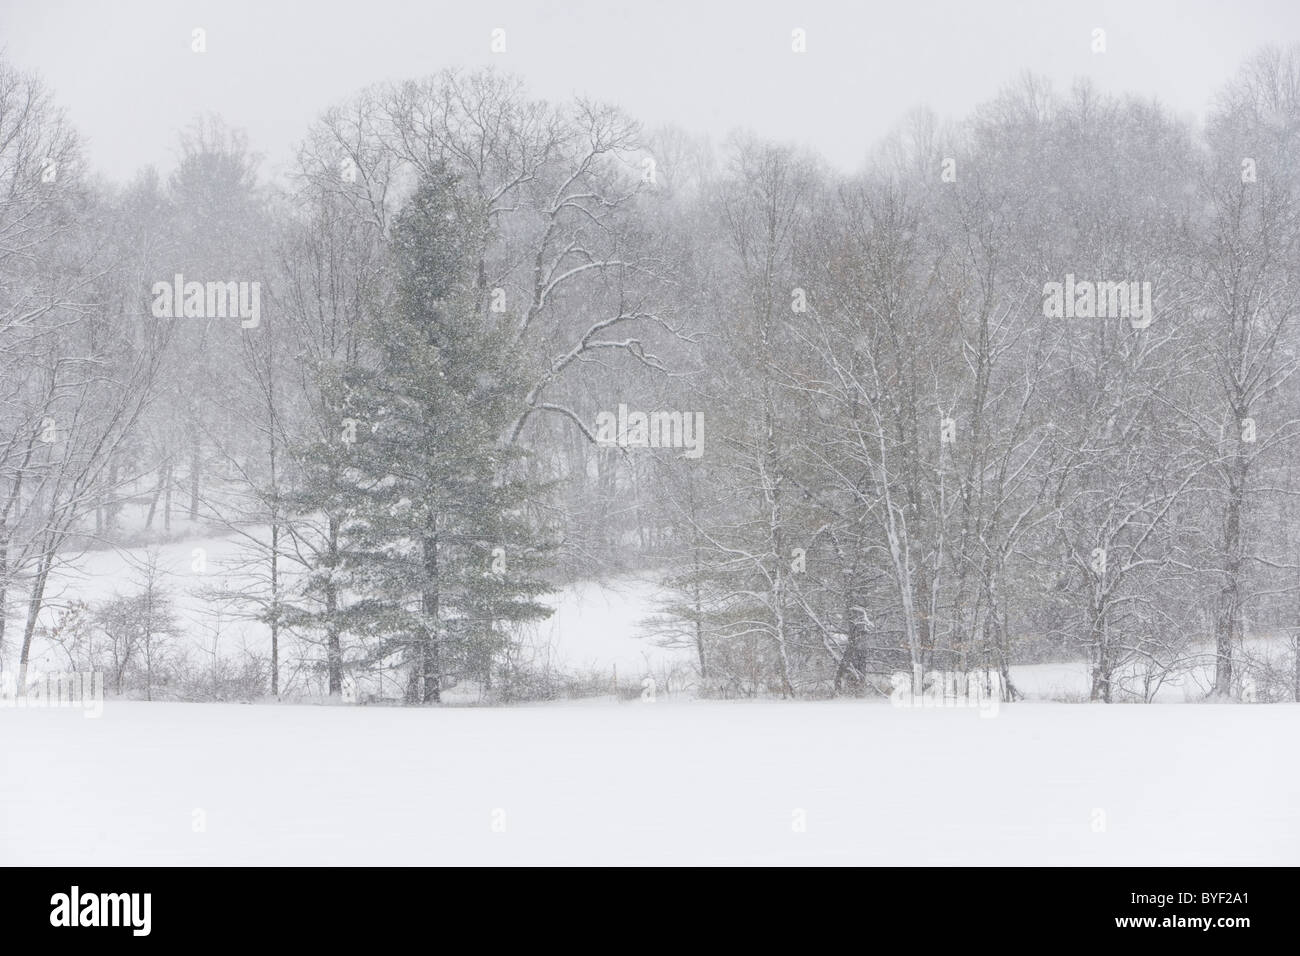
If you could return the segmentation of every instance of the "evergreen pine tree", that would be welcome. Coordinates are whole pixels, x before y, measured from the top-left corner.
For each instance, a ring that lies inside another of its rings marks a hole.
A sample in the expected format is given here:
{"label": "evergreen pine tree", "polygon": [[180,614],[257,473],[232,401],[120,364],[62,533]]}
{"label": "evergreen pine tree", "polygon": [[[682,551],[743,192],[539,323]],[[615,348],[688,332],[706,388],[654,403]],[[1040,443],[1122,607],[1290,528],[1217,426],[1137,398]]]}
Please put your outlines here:
{"label": "evergreen pine tree", "polygon": [[394,225],[391,246],[396,286],[392,307],[370,317],[362,334],[369,359],[339,372],[344,416],[355,421],[355,441],[308,453],[321,468],[317,489],[323,498],[346,507],[336,546],[325,553],[333,568],[322,567],[308,585],[337,598],[320,625],[370,638],[372,662],[390,661],[397,654],[411,668],[407,700],[437,703],[446,677],[454,675],[490,682],[493,661],[506,645],[511,627],[551,613],[535,599],[549,588],[538,576],[550,546],[538,529],[537,509],[547,488],[525,475],[521,450],[503,440],[526,391],[507,321],[487,311],[477,265],[486,235],[485,217],[458,189],[454,175],[441,170],[423,178]]}

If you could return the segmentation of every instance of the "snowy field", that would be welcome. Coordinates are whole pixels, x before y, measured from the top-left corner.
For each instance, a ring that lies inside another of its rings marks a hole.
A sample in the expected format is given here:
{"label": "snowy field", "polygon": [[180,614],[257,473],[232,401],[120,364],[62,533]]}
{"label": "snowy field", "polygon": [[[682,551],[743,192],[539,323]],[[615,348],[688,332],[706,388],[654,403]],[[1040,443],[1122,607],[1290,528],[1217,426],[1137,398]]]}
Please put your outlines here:
{"label": "snowy field", "polygon": [[[0,864],[767,864],[1300,864],[1300,772],[1293,742],[1300,738],[1300,705],[1071,705],[1044,701],[1087,697],[1088,673],[1083,662],[1014,667],[1016,686],[1030,698],[984,720],[973,710],[900,710],[883,701],[701,701],[663,694],[653,703],[607,699],[505,708],[415,709],[284,704],[184,704],[107,700],[100,720],[73,710],[0,709]],[[621,683],[690,659],[690,651],[659,648],[641,635],[640,622],[655,611],[655,586],[647,576],[567,587],[552,597],[556,612],[534,638],[554,665],[585,671],[617,670]],[[157,556],[191,646],[231,654],[264,649],[265,633],[256,623],[215,619],[210,588],[239,588],[243,581],[235,539],[204,538],[161,546]],[[96,600],[131,591],[131,570],[146,556],[139,550],[91,552],[55,581],[57,594]],[[1206,676],[1194,673],[1161,689],[1158,701],[1179,704],[1203,697]],[[59,668],[57,649],[38,644],[34,667]],[[192,570],[197,547],[205,550],[205,571]]]}
{"label": "snowy field", "polygon": [[98,721],[69,710],[0,710],[0,863],[88,865],[167,864],[1102,864],[1300,864],[1300,765],[1295,761],[1300,705],[1080,706],[1021,702],[986,720],[973,711],[900,710],[881,702],[660,702],[599,702],[522,707],[421,709],[113,702]]}
{"label": "snowy field", "polygon": [[[236,593],[258,589],[244,541],[240,537],[207,535],[151,546],[90,551],[53,573],[47,596],[50,603],[41,620],[47,626],[55,620],[53,608],[74,597],[94,603],[138,591],[138,571],[153,554],[162,584],[172,596],[186,644],[192,653],[237,659],[246,652],[269,654],[269,630],[260,623],[240,618],[232,601],[214,599],[213,592]],[[539,623],[526,639],[527,655],[535,662],[546,661],[569,672],[613,674],[633,687],[647,674],[660,682],[666,672],[693,664],[694,654],[689,648],[660,646],[645,636],[643,622],[658,612],[658,590],[651,574],[645,573],[572,584],[542,598],[556,610],[552,617]],[[1031,700],[1087,700],[1090,682],[1085,661],[1013,666],[1012,674],[1017,690]],[[1200,701],[1213,684],[1212,651],[1207,644],[1204,663],[1189,673],[1174,675],[1154,696],[1160,702]],[[31,669],[49,672],[69,669],[65,655],[38,635],[32,649]],[[23,600],[10,600],[11,634],[21,632]],[[473,703],[478,693],[451,691],[447,699]],[[1274,643],[1267,639],[1251,639],[1250,650],[1259,651]],[[203,554],[202,570],[195,570],[197,554]],[[285,647],[288,658],[294,654],[290,638]],[[250,534],[266,537],[265,529],[253,529]]]}
{"label": "snowy field", "polygon": [[[235,601],[215,598],[214,593],[256,592],[262,587],[255,576],[264,569],[252,566],[244,538],[208,535],[146,547],[104,549],[87,552],[52,573],[42,623],[49,627],[55,620],[55,608],[74,598],[96,604],[120,595],[139,592],[139,571],[153,555],[162,585],[171,596],[186,646],[194,653],[237,659],[246,652],[269,654],[270,633],[264,624],[243,618]],[[552,617],[537,624],[526,640],[528,657],[574,671],[625,675],[633,684],[643,675],[658,676],[680,663],[690,663],[695,657],[688,648],[664,648],[643,637],[641,622],[657,612],[657,589],[649,574],[619,576],[603,582],[582,582],[542,597],[555,609]],[[32,649],[30,667],[36,671],[68,670],[66,655],[38,634]],[[9,602],[11,634],[22,633],[22,593]],[[287,583],[295,578],[291,564],[284,573]],[[294,656],[290,637],[286,643],[286,657]],[[249,533],[266,538],[266,529],[254,529]]]}

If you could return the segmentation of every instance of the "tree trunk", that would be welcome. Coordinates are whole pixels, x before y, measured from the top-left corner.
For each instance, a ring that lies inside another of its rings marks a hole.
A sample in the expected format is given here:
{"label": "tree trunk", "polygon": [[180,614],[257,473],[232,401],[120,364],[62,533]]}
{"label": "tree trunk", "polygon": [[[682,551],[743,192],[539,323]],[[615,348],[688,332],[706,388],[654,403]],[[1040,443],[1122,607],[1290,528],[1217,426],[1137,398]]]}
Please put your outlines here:
{"label": "tree trunk", "polygon": [[152,526],[157,508],[169,479],[169,473],[170,467],[168,463],[164,463],[159,469],[157,485],[151,499],[145,522],[145,531],[149,530]]}
{"label": "tree trunk", "polygon": [[341,656],[341,644],[337,611],[337,590],[333,576],[333,572],[338,562],[338,548],[339,520],[332,515],[329,519],[329,548],[326,558],[326,564],[329,574],[325,589],[326,605],[328,692],[331,697],[341,697],[342,691]]}
{"label": "tree trunk", "polygon": [[701,570],[699,549],[696,547],[694,556],[695,560],[693,587],[694,609],[694,620],[695,637],[700,673],[701,681],[706,681],[708,676],[703,626],[702,621],[702,600],[700,576]]}
{"label": "tree trunk", "polygon": [[0,539],[0,672],[3,669],[5,640],[6,632],[8,578],[9,574],[8,563],[9,539],[7,533]]}
{"label": "tree trunk", "polygon": [[279,537],[278,518],[273,516],[271,530],[270,577],[271,595],[270,627],[271,645],[270,679],[272,696],[279,698],[278,651],[279,623],[278,546]]}
{"label": "tree trunk", "polygon": [[1214,695],[1226,697],[1231,694],[1233,674],[1233,651],[1242,636],[1242,613],[1241,600],[1244,545],[1242,531],[1242,517],[1245,489],[1245,462],[1240,460],[1234,466],[1234,473],[1229,485],[1224,530],[1225,579],[1220,595],[1220,605],[1216,631],[1216,658]]}
{"label": "tree trunk", "polygon": [[110,534],[117,528],[119,513],[121,509],[121,505],[118,499],[119,465],[117,459],[113,458],[110,463],[108,471],[108,500],[103,506],[103,531]]}
{"label": "tree trunk", "polygon": [[18,685],[20,689],[26,686],[27,673],[30,652],[39,613],[43,605],[43,597],[52,561],[52,554],[47,551],[39,560],[28,604],[27,618],[20,655],[18,679]]}
{"label": "tree trunk", "polygon": [[427,703],[440,703],[441,666],[439,642],[439,607],[440,597],[439,588],[438,541],[436,535],[426,535],[422,542],[425,577],[425,584],[421,594],[421,608],[424,621],[424,631],[421,644],[422,702]]}
{"label": "tree trunk", "polygon": [[200,442],[196,436],[191,451],[190,484],[190,493],[189,516],[192,521],[197,520],[199,511],[201,463],[201,446]]}
{"label": "tree trunk", "polygon": [[278,650],[280,606],[280,595],[278,571],[279,529],[279,512],[276,431],[273,402],[269,401],[271,408],[269,436],[270,504],[271,531],[270,550],[270,625],[271,647],[270,677],[272,697],[279,697]]}
{"label": "tree trunk", "polygon": [[173,467],[170,461],[168,461],[166,472],[167,480],[164,493],[164,528],[165,532],[170,532],[171,528],[173,487],[174,486],[173,473]]}
{"label": "tree trunk", "polygon": [[1294,654],[1293,671],[1293,697],[1294,701],[1300,703],[1300,634],[1293,637],[1293,650]]}

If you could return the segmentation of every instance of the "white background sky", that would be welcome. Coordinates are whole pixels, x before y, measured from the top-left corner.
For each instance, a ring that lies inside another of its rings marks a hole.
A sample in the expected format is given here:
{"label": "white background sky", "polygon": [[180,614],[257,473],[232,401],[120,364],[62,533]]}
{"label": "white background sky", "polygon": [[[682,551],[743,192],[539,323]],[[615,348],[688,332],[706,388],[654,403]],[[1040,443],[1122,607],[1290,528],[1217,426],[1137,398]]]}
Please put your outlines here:
{"label": "white background sky", "polygon": [[[116,0],[0,0],[0,51],[20,68],[38,70],[87,141],[91,167],[120,180],[144,165],[173,166],[178,132],[202,112],[215,112],[248,131],[253,148],[266,155],[270,172],[288,162],[294,144],[317,113],[372,82],[425,75],[449,66],[492,66],[522,75],[534,96],[562,99],[579,91],[618,103],[650,127],[669,122],[719,138],[738,127],[814,148],[843,169],[856,168],[872,146],[911,108],[925,103],[945,118],[960,118],[1025,69],[1046,75],[1060,88],[1085,75],[1104,89],[1154,96],[1180,114],[1201,116],[1212,95],[1248,55],[1265,44],[1300,41],[1300,3],[1295,0],[1130,0],[1126,2],[1022,0],[921,0],[810,2],[667,0],[577,2],[476,0]],[[808,53],[798,57],[789,50],[793,27],[807,30]],[[508,52],[490,53],[490,33],[495,26],[507,30]],[[192,28],[206,28],[208,50],[201,56],[190,51]],[[1108,51],[1096,56],[1090,49],[1092,28],[1106,29]]]}

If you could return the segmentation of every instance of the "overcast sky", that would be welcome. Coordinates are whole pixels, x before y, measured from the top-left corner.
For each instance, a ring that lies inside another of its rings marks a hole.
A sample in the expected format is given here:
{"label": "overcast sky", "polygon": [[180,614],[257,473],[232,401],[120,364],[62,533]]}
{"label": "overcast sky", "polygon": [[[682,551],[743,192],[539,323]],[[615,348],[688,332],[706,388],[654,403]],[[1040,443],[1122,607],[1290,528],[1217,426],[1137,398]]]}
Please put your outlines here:
{"label": "overcast sky", "polygon": [[[1045,74],[1061,87],[1083,74],[1103,88],[1154,96],[1181,114],[1201,115],[1210,97],[1250,53],[1266,44],[1300,41],[1300,3],[1295,0],[1072,2],[902,0],[890,3],[669,0],[566,2],[403,0],[116,0],[0,0],[0,51],[21,68],[39,70],[86,140],[91,167],[120,180],[149,162],[168,170],[175,160],[177,133],[201,112],[215,112],[248,131],[253,147],[267,156],[269,172],[284,164],[314,115],[374,81],[426,75],[445,67],[490,65],[519,74],[538,97],[563,98],[582,91],[617,103],[650,126],[670,122],[719,137],[736,126],[815,148],[835,164],[851,170],[908,109],[925,103],[945,118],[959,118],[1025,69]],[[807,31],[807,54],[791,53],[791,30]],[[207,53],[191,53],[191,30],[207,31]],[[492,29],[506,30],[506,53],[490,52]],[[1107,52],[1092,53],[1092,30],[1105,29]]]}

